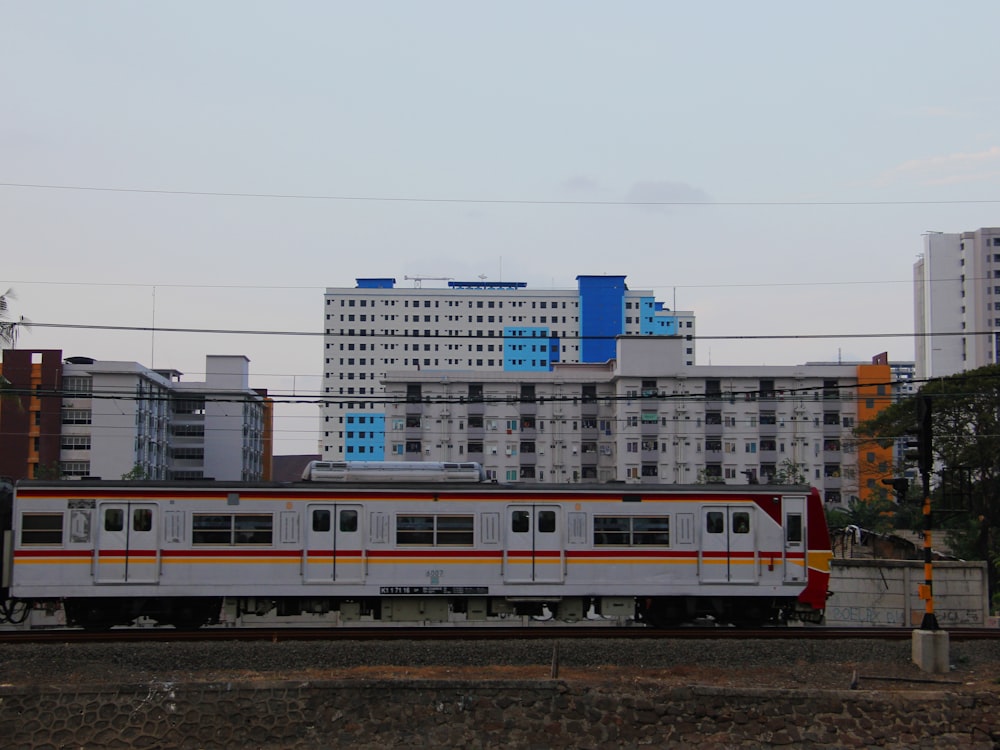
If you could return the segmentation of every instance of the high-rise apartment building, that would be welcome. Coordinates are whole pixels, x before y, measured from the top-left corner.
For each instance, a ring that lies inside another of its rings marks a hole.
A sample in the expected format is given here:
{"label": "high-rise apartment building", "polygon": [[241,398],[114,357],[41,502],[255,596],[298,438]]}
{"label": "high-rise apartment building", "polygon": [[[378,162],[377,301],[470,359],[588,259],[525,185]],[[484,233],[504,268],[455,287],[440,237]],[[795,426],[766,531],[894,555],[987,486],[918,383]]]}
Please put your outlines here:
{"label": "high-rise apartment building", "polygon": [[683,361],[692,366],[695,360],[695,314],[670,310],[649,290],[629,290],[623,276],[578,275],[576,290],[532,290],[524,282],[450,281],[443,288],[397,288],[393,278],[359,278],[355,288],[328,288],[325,295],[324,369],[321,453],[325,459],[378,460],[385,459],[385,396],[382,381],[389,372],[458,372],[502,375],[517,380],[552,371],[557,363],[604,363],[615,357],[617,335],[681,336]]}
{"label": "high-rise apartment building", "polygon": [[18,478],[69,478],[91,475],[114,480],[130,474],[152,479],[190,479],[261,480],[270,478],[272,405],[266,394],[249,388],[249,360],[242,356],[207,356],[205,381],[183,381],[176,370],[152,370],[134,362],[97,361],[82,356],[63,360],[61,350],[5,350],[0,373],[10,384],[7,396],[0,400],[0,475]]}
{"label": "high-rise apartment building", "polygon": [[852,428],[892,403],[890,365],[879,359],[870,364],[811,364],[792,366],[696,366],[687,364],[684,338],[619,336],[615,359],[602,364],[558,364],[550,371],[533,373],[410,371],[389,373],[385,379],[387,446],[394,460],[479,461],[497,481],[555,483],[623,481],[630,484],[718,482],[736,484],[798,481],[818,486],[828,504],[845,505],[854,498],[870,499],[894,471],[892,447],[856,443]]}
{"label": "high-rise apartment building", "polygon": [[916,373],[918,380],[949,375],[1000,362],[1000,228],[983,228],[958,234],[934,232],[925,234],[923,253],[914,266],[914,290]]}

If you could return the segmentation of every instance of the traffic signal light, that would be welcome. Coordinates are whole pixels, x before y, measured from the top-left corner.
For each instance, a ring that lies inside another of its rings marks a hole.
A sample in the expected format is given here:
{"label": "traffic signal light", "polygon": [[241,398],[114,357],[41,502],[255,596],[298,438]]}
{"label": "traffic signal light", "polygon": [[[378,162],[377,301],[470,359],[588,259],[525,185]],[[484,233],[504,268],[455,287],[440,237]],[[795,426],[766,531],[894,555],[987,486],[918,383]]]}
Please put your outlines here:
{"label": "traffic signal light", "polygon": [[892,478],[885,478],[881,479],[881,483],[892,488],[893,492],[896,496],[897,502],[905,502],[908,493],[909,483],[909,479],[905,477],[894,477]]}
{"label": "traffic signal light", "polygon": [[933,460],[932,447],[933,443],[932,430],[932,413],[931,396],[919,395],[916,399],[917,418],[916,435],[908,437],[905,456],[909,460],[915,461],[919,470],[923,474],[930,474],[933,468]]}

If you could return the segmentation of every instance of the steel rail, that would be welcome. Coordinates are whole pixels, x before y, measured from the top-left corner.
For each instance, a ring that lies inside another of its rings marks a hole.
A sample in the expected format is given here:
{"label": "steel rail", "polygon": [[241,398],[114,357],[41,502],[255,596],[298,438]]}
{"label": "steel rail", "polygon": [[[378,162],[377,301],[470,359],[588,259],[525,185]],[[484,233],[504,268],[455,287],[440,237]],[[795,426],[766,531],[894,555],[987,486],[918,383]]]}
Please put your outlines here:
{"label": "steel rail", "polygon": [[[207,628],[195,630],[181,630],[170,628],[124,628],[97,632],[74,629],[55,629],[24,631],[0,631],[0,644],[35,643],[82,643],[232,641],[263,641],[280,642],[303,641],[458,641],[616,639],[639,640],[809,640],[859,639],[897,641],[912,638],[913,628],[830,628],[818,627],[742,629],[719,627],[689,627],[673,629],[658,629],[642,627],[612,627],[562,626],[540,627],[506,626],[484,627],[381,627],[331,628],[318,627],[302,628]],[[948,631],[951,641],[1000,640],[1000,629],[962,628]]]}

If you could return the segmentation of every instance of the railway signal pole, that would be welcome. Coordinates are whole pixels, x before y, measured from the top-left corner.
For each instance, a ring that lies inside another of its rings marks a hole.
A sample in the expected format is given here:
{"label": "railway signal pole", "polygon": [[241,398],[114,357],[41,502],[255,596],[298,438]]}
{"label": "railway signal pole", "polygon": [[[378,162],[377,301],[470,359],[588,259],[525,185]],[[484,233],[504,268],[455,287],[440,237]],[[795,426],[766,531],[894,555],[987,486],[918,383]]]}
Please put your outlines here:
{"label": "railway signal pole", "polygon": [[919,597],[925,601],[925,612],[920,627],[913,632],[912,659],[922,670],[934,673],[942,673],[950,670],[948,633],[940,629],[934,612],[932,550],[932,523],[930,479],[933,466],[932,403],[930,395],[918,395],[916,400],[917,416],[917,431],[915,445],[917,465],[921,475],[923,496],[924,568],[925,582],[918,587]]}
{"label": "railway signal pole", "polygon": [[932,427],[932,406],[931,397],[926,395],[918,395],[917,400],[917,461],[922,480],[923,506],[924,564],[925,581],[919,590],[920,596],[925,602],[925,612],[920,628],[924,630],[933,631],[940,630],[934,611],[933,590],[932,542],[932,519],[930,485],[930,479],[933,466],[932,446],[933,442]]}

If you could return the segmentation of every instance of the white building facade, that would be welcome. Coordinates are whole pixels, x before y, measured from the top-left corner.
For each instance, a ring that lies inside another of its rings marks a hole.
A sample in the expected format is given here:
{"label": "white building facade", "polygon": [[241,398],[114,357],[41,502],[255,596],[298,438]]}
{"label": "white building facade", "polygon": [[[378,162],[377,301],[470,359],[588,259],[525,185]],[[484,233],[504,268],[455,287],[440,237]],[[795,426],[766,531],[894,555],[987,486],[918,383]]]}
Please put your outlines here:
{"label": "white building facade", "polygon": [[249,388],[249,360],[243,356],[207,355],[205,381],[181,381],[181,373],[173,370],[152,370],[134,362],[97,361],[80,357],[67,359],[63,367],[60,467],[63,477],[94,476],[116,480],[126,475],[152,479],[214,479],[253,481],[265,478],[265,465],[270,459],[264,436],[270,434],[271,411],[265,395]]}
{"label": "white building facade", "polygon": [[683,360],[693,366],[695,359],[695,319],[693,313],[671,311],[648,290],[629,290],[623,276],[579,276],[577,289],[533,290],[521,282],[451,281],[439,288],[424,287],[398,288],[393,278],[360,278],[354,288],[327,288],[325,296],[324,366],[321,453],[327,460],[381,460],[387,457],[383,378],[390,372],[405,371],[415,373],[425,371],[475,373],[517,382],[551,371],[560,363],[605,363],[615,357],[615,338],[620,335],[668,335],[684,337]]}
{"label": "white building facade", "polygon": [[889,366],[820,364],[789,367],[694,366],[687,363],[684,337],[633,337],[618,338],[615,359],[601,365],[567,364],[529,376],[500,372],[394,371],[385,376],[387,450],[393,460],[479,461],[497,481],[557,483],[577,482],[678,483],[719,482],[733,484],[795,480],[819,487],[826,501],[837,506],[872,493],[881,477],[892,476],[891,450],[859,457],[852,428],[878,406],[888,405]]}
{"label": "white building facade", "polygon": [[1000,354],[1000,228],[982,228],[974,231],[959,233],[928,233],[924,235],[923,253],[914,266],[914,291],[916,374],[919,380],[947,376],[998,362]]}

